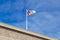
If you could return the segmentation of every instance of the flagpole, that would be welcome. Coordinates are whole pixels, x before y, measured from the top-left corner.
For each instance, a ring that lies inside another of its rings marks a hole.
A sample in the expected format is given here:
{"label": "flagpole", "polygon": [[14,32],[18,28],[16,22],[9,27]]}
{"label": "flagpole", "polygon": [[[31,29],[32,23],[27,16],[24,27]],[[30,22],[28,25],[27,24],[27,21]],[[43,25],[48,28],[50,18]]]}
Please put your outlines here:
{"label": "flagpole", "polygon": [[28,30],[28,21],[27,10],[26,11],[26,30]]}
{"label": "flagpole", "polygon": [[28,30],[28,16],[35,13],[37,12],[34,10],[29,10],[31,11],[26,10],[26,30]]}

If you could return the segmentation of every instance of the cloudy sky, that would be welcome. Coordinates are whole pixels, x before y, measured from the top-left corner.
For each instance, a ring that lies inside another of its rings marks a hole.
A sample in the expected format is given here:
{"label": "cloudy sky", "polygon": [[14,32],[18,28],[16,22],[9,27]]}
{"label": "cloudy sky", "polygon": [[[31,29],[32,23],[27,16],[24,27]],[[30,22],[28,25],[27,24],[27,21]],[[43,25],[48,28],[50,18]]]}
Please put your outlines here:
{"label": "cloudy sky", "polygon": [[18,27],[21,28],[25,29],[26,27],[25,23],[26,25],[26,9],[33,10],[37,11],[36,12],[35,14],[28,16],[28,30],[41,34],[42,34],[53,37],[58,38],[60,38],[60,0],[32,0],[34,1],[30,0],[0,0],[0,22],[7,23],[5,24],[10,24]]}

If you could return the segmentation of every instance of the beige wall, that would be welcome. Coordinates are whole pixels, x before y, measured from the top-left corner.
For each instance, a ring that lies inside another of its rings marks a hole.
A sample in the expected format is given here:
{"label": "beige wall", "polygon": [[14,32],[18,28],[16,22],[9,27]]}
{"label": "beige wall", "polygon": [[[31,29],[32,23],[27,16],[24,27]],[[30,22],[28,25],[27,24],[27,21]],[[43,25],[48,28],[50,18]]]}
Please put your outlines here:
{"label": "beige wall", "polygon": [[8,29],[2,28],[0,26],[0,40],[42,40],[42,39],[31,36],[24,34],[16,32],[11,30],[6,30]]}

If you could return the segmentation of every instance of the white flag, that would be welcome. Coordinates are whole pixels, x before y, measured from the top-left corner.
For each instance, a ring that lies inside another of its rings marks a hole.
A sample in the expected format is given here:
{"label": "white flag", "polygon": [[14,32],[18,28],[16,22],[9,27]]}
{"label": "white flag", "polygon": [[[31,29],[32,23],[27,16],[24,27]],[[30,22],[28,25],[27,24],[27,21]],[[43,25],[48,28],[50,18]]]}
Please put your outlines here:
{"label": "white flag", "polygon": [[37,12],[34,10],[27,10],[26,12],[28,16],[35,13]]}

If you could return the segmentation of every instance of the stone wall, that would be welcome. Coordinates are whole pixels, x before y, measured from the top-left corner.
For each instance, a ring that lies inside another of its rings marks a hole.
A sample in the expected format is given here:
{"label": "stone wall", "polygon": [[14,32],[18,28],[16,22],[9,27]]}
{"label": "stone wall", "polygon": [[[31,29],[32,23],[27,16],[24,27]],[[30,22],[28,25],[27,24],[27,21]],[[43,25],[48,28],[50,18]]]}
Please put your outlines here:
{"label": "stone wall", "polygon": [[22,33],[18,32],[14,31],[15,30],[10,30],[0,27],[0,40],[43,40],[45,39],[41,39],[36,37],[30,36],[21,32]]}

